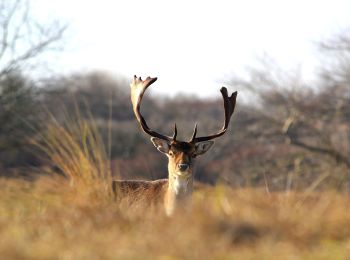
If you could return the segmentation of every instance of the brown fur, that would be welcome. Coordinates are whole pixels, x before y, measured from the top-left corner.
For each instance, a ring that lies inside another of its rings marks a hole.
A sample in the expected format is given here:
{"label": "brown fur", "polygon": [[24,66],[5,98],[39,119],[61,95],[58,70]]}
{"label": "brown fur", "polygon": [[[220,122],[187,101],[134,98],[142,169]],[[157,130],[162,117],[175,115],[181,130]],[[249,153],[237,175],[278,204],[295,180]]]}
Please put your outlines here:
{"label": "brown fur", "polygon": [[168,186],[168,179],[162,179],[153,181],[133,180],[114,180],[112,183],[112,189],[117,199],[122,199],[128,197],[128,199],[132,199],[132,201],[140,200],[144,201],[148,201],[152,203],[159,203],[163,202],[165,194],[167,190]]}
{"label": "brown fur", "polygon": [[176,208],[180,206],[187,206],[191,198],[193,190],[193,182],[194,178],[193,169],[194,158],[208,151],[213,144],[213,139],[223,135],[226,131],[235,106],[237,92],[233,93],[229,98],[227,89],[223,87],[221,91],[224,100],[225,116],[224,127],[218,132],[212,135],[200,137],[196,137],[197,129],[197,125],[195,126],[191,140],[186,142],[176,140],[177,132],[177,128],[175,123],[173,136],[169,137],[152,130],[148,126],[140,111],[140,104],[144,93],[149,86],[154,83],[157,79],[148,77],[144,81],[139,77],[134,76],[134,81],[130,84],[131,90],[131,99],[135,115],[143,131],[151,136],[151,141],[157,149],[168,157],[168,179],[153,181],[113,181],[113,190],[117,197],[122,197],[126,195],[133,201],[138,200],[153,202],[159,202],[163,201],[165,210],[167,215],[171,215]]}

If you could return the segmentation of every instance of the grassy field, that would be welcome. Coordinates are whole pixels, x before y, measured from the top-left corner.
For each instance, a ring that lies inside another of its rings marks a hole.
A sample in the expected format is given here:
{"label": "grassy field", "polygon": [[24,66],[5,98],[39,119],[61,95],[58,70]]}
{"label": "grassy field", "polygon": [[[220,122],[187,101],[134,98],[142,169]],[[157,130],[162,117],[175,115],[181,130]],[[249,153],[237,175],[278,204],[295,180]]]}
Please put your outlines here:
{"label": "grassy field", "polygon": [[194,194],[192,211],[188,212],[177,212],[173,217],[166,217],[162,208],[145,207],[143,203],[135,203],[131,205],[124,200],[120,201],[115,199],[111,192],[110,177],[104,145],[96,131],[81,120],[67,128],[56,125],[49,127],[48,133],[43,135],[37,145],[61,174],[60,176],[42,168],[38,170],[46,172],[34,181],[0,178],[0,259],[179,259],[350,259],[350,200],[348,194],[326,189],[321,192],[314,191],[314,185],[305,191],[271,192],[264,188],[232,188],[221,185],[214,187],[201,186]]}
{"label": "grassy field", "polygon": [[117,202],[107,193],[100,190],[98,186],[77,186],[61,177],[43,177],[34,182],[4,179],[0,179],[0,251],[1,259],[350,259],[350,201],[348,196],[333,191],[318,193],[308,192],[268,193],[263,189],[233,189],[223,186],[202,189],[194,193],[193,211],[189,212],[181,212],[170,218],[165,216],[161,210],[140,207],[135,204],[131,206]]}

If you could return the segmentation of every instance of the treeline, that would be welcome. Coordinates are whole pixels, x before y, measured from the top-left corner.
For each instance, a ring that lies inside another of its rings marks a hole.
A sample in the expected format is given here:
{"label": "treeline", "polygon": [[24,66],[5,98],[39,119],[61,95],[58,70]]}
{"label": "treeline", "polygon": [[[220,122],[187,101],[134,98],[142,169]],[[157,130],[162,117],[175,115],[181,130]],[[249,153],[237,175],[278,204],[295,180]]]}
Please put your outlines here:
{"label": "treeline", "polygon": [[[277,189],[281,190],[330,187],[348,190],[350,163],[350,34],[345,32],[329,41],[323,42],[320,46],[324,61],[318,72],[318,80],[307,84],[297,71],[282,71],[271,60],[263,63],[261,67],[251,68],[248,78],[232,77],[228,83],[231,91],[238,90],[237,106],[227,133],[216,141],[215,148],[209,153],[198,159],[196,180],[212,184],[222,182],[235,186],[262,186],[270,190]],[[51,122],[66,125],[78,118],[82,118],[88,121],[98,129],[107,148],[113,173],[121,178],[135,178],[154,179],[166,177],[167,169],[167,159],[155,149],[147,136],[140,129],[134,117],[129,96],[129,79],[100,72],[91,72],[33,81],[20,67],[3,73],[0,78],[0,174],[7,176],[23,176],[33,172],[39,173],[42,167],[53,167],[42,152],[33,144],[33,140],[40,140]],[[219,91],[215,99],[202,100],[197,98],[180,96],[172,99],[164,96],[154,96],[150,91],[143,100],[142,111],[150,126],[171,136],[174,122],[178,125],[180,139],[186,140],[191,134],[194,124],[198,122],[199,135],[204,135],[218,130],[222,125],[224,116],[221,97]]]}
{"label": "treeline", "polygon": [[[330,84],[313,91],[309,88],[273,86],[262,89],[254,88],[254,104],[240,102],[239,95],[237,107],[227,134],[217,140],[213,150],[197,160],[197,180],[212,184],[222,182],[237,186],[265,186],[270,189],[282,189],[303,188],[315,185],[319,187],[333,185],[338,188],[346,188],[349,183],[350,121],[350,85],[344,82],[340,84]],[[18,74],[11,74],[1,82],[0,139],[0,150],[1,173],[10,177],[28,173],[28,167],[40,168],[48,165],[45,156],[30,142],[34,138],[38,138],[44,133],[48,123],[53,119],[63,124],[69,119],[80,117],[97,125],[104,142],[110,146],[110,161],[113,173],[122,178],[135,178],[154,179],[167,177],[166,158],[153,147],[148,136],[143,133],[136,122],[132,111],[127,80],[98,72],[41,81],[40,86]],[[151,127],[171,136],[174,121],[178,124],[180,138],[185,140],[189,138],[195,122],[199,123],[199,134],[208,134],[222,127],[223,113],[222,101],[218,91],[218,98],[213,100],[202,100],[194,98],[177,98],[157,97],[147,94],[142,105],[143,113]],[[236,85],[263,86],[263,82],[259,83],[235,80]],[[270,82],[266,77],[269,84],[280,84],[281,81]],[[252,95],[243,90],[240,95]],[[270,76],[264,71],[264,77]]]}

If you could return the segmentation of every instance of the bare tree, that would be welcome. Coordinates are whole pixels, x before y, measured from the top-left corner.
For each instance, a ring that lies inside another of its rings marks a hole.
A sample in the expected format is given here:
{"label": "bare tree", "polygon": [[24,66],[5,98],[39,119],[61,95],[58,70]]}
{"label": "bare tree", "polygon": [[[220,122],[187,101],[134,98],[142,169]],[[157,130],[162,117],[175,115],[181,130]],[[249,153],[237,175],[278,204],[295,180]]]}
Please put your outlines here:
{"label": "bare tree", "polygon": [[25,72],[31,72],[38,63],[39,58],[44,54],[53,51],[59,51],[62,47],[62,40],[67,27],[56,20],[41,22],[36,19],[30,8],[30,0],[4,0],[0,2],[0,149],[0,167],[12,167],[25,164],[32,164],[32,156],[25,150],[28,145],[28,141],[35,133],[32,128],[39,129],[40,121],[41,120],[37,102],[38,89],[30,77],[24,76]]}
{"label": "bare tree", "polygon": [[0,1],[0,78],[1,78],[14,71],[22,71],[34,65],[34,60],[44,53],[51,51],[57,51],[61,46],[60,44],[67,27],[66,25],[61,24],[58,20],[46,21],[42,23],[35,19],[33,14],[31,12],[29,0],[15,0],[11,1]]}
{"label": "bare tree", "polygon": [[[266,138],[283,138],[287,143],[314,153],[322,154],[334,158],[336,162],[345,165],[350,169],[350,138],[348,134],[350,130],[350,119],[349,115],[350,107],[350,72],[349,68],[350,60],[350,38],[348,38],[348,47],[346,48],[344,36],[338,41],[331,41],[332,45],[328,45],[328,51],[344,51],[347,55],[341,55],[341,60],[337,59],[333,61],[340,65],[331,70],[325,67],[322,71],[322,76],[315,87],[305,83],[298,71],[288,72],[282,70],[270,60],[265,61],[259,69],[250,69],[250,77],[247,79],[235,78],[232,82],[253,94],[256,102],[256,112],[264,119],[265,123],[263,127],[259,127],[257,134]],[[340,57],[334,55],[332,59]]]}

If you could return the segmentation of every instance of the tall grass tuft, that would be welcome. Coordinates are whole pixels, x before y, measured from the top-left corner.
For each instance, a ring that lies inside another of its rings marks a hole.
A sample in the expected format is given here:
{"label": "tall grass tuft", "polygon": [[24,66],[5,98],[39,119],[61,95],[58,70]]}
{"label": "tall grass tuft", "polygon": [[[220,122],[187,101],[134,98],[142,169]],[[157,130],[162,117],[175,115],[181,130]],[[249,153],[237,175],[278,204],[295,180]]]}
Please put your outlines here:
{"label": "tall grass tuft", "polygon": [[112,198],[111,179],[111,173],[109,160],[109,156],[107,152],[106,147],[100,134],[96,122],[92,118],[88,120],[83,118],[77,112],[74,117],[65,112],[64,123],[59,123],[54,116],[50,115],[50,121],[48,124],[46,132],[33,142],[47,157],[51,166],[47,171],[61,174],[65,177],[73,189],[82,195],[86,195],[94,197],[99,200],[103,198],[108,199]]}

